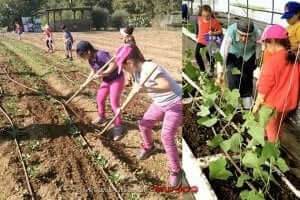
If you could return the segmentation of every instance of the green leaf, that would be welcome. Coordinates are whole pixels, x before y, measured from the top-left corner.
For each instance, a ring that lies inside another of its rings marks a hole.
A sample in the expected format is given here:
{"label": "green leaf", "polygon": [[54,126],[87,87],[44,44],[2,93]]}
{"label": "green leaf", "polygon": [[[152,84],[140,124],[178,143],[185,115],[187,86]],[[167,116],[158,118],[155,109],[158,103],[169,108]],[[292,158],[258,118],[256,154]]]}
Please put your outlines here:
{"label": "green leaf", "polygon": [[254,121],[247,122],[247,125],[249,129],[248,131],[251,136],[261,144],[263,145],[265,144],[264,135],[265,129],[262,127],[261,127],[259,123],[253,120]]}
{"label": "green leaf", "polygon": [[217,122],[218,121],[217,117],[213,117],[211,118],[207,117],[203,117],[201,118],[196,122],[200,125],[204,125],[202,126],[210,127],[214,126]]}
{"label": "green leaf", "polygon": [[186,94],[193,93],[191,92],[195,89],[190,85],[188,84],[184,87],[183,88],[183,93]]}
{"label": "green leaf", "polygon": [[219,62],[222,64],[223,64],[223,59],[219,51],[217,51],[214,55],[216,63]]}
{"label": "green leaf", "polygon": [[255,146],[259,145],[259,142],[257,140],[253,139],[252,139],[248,142],[247,149],[251,149],[257,147]]}
{"label": "green leaf", "polygon": [[265,128],[269,121],[270,117],[274,114],[274,110],[266,106],[262,106],[259,111],[258,116],[259,114],[259,122],[261,126]]}
{"label": "green leaf", "polygon": [[222,141],[223,143],[223,139],[221,134],[217,134],[219,135],[214,136],[214,138],[210,141],[207,142],[207,145],[211,147],[215,148],[219,146]]}
{"label": "green leaf", "polygon": [[239,69],[235,67],[232,69],[232,75],[240,75],[241,73]]}
{"label": "green leaf", "polygon": [[201,47],[200,53],[202,57],[203,60],[206,60],[206,55],[208,51],[208,48],[206,47],[202,48]]}
{"label": "green leaf", "polygon": [[210,179],[216,179],[225,180],[234,175],[231,172],[226,169],[226,165],[227,163],[225,159],[218,159],[218,160],[211,163],[210,162],[209,169],[209,175]]}
{"label": "green leaf", "polygon": [[269,181],[268,180],[268,179],[272,180],[272,179],[274,180],[273,176],[266,171],[261,168],[262,167],[256,167],[258,168],[254,168],[253,171],[253,177],[257,180],[261,180],[265,182]]}
{"label": "green leaf", "polygon": [[221,146],[222,150],[226,152],[230,150],[233,152],[237,153],[240,152],[240,145],[242,141],[242,137],[239,133],[235,133],[231,138],[221,143]]}
{"label": "green leaf", "polygon": [[194,81],[196,81],[200,75],[200,73],[199,69],[198,69],[195,67],[193,65],[191,61],[185,61],[184,64],[184,74],[185,72],[187,76]]}
{"label": "green leaf", "polygon": [[200,109],[201,111],[197,113],[197,117],[198,116],[204,117],[209,115],[210,114],[209,107],[202,105],[201,104]]}
{"label": "green leaf", "polygon": [[263,148],[262,153],[263,158],[268,159],[272,157],[276,158],[277,159],[280,155],[280,151],[277,145],[273,143],[267,142],[266,142]]}
{"label": "green leaf", "polygon": [[184,56],[186,59],[190,59],[193,55],[193,51],[190,49],[186,50],[185,49]]}
{"label": "green leaf", "polygon": [[224,98],[226,99],[227,103],[233,106],[234,107],[238,106],[240,94],[238,89],[234,89],[231,91],[228,89],[227,88],[224,92]]}
{"label": "green leaf", "polygon": [[231,146],[231,140],[230,139],[223,141],[220,145],[221,149],[226,152],[228,152],[230,150]]}
{"label": "green leaf", "polygon": [[242,137],[239,133],[235,133],[231,138],[231,149],[230,147],[231,151],[232,151],[236,153],[240,152],[240,146],[243,138]]}
{"label": "green leaf", "polygon": [[248,175],[243,173],[238,179],[236,186],[239,187],[239,188],[243,186],[245,181],[249,180],[252,178]]}
{"label": "green leaf", "polygon": [[265,200],[263,193],[261,193],[254,191],[245,190],[241,192],[240,195],[241,200]]}
{"label": "green leaf", "polygon": [[243,156],[242,163],[246,166],[244,167],[252,168],[256,168],[260,166],[261,164],[261,162],[257,155],[257,154],[248,151],[248,153],[247,151],[244,157]]}
{"label": "green leaf", "polygon": [[277,162],[276,163],[276,164],[283,173],[289,171],[289,167],[288,166],[283,158],[278,158]]}
{"label": "green leaf", "polygon": [[[218,96],[217,92],[213,92],[215,93],[208,94],[204,94],[203,97],[204,101],[209,101],[209,104],[212,104],[214,103]],[[210,107],[211,105],[208,106]]]}

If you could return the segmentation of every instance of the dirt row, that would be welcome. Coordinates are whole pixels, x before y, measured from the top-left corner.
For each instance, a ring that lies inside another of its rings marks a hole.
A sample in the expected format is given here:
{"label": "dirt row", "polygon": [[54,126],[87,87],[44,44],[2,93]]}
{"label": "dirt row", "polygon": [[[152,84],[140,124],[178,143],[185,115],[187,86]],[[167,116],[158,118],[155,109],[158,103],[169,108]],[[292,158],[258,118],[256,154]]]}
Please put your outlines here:
{"label": "dirt row", "polygon": [[[87,199],[91,198],[98,199],[117,199],[116,193],[101,192],[99,188],[107,187],[108,183],[96,165],[90,160],[87,152],[79,146],[76,139],[70,136],[70,126],[64,123],[63,107],[56,103],[51,103],[50,99],[45,98],[31,92],[26,89],[19,86],[7,79],[3,69],[9,66],[10,72],[10,76],[14,79],[24,84],[29,85],[29,83],[21,79],[17,71],[14,71],[13,67],[4,63],[1,66],[1,85],[4,92],[2,101],[6,109],[13,119],[16,124],[21,130],[19,139],[23,153],[23,158],[27,165],[27,169],[33,189],[36,195],[36,199]],[[8,185],[0,185],[4,192],[2,194],[4,199],[31,199],[28,195],[24,176],[20,167],[19,157],[15,153],[11,154],[6,154],[13,149],[11,140],[7,132],[1,143],[1,158],[8,161],[0,166],[6,173],[2,178],[4,183],[8,183]],[[38,85],[47,87],[46,83],[37,79]],[[17,110],[17,113],[10,110],[10,104],[14,104],[13,108]],[[79,124],[75,127],[79,128],[83,125]],[[10,96],[14,96],[17,98],[9,99]],[[14,194],[16,190],[21,192]]]}
{"label": "dirt row", "polygon": [[[93,83],[85,93],[92,93],[92,96],[86,95],[76,99],[73,107],[79,115],[81,120],[77,126],[84,134],[93,148],[106,158],[111,167],[112,177],[119,177],[120,184],[125,188],[132,188],[137,191],[143,186],[148,188],[147,192],[142,194],[138,193],[124,194],[129,199],[134,195],[139,196],[143,199],[169,199],[178,198],[177,194],[157,194],[150,191],[151,186],[156,185],[165,184],[168,175],[167,171],[165,155],[161,151],[152,158],[142,163],[137,162],[135,155],[139,147],[140,141],[136,124],[138,119],[142,116],[143,111],[149,102],[144,96],[137,99],[124,115],[125,122],[128,130],[123,140],[119,143],[115,143],[111,142],[109,133],[105,135],[100,141],[94,137],[95,128],[89,126],[91,116],[95,116],[96,110],[95,102],[92,100],[97,88],[97,84]],[[49,183],[43,183],[38,186],[34,185],[35,191],[43,190],[35,188],[44,188],[45,191],[52,191],[62,195],[61,191],[76,191],[75,193],[69,192],[64,193],[65,197],[71,197],[67,195],[73,195],[81,194],[83,199],[89,195],[97,199],[97,190],[93,190],[92,186],[104,184],[105,189],[109,186],[102,177],[95,177],[94,182],[92,177],[90,181],[89,174],[83,174],[86,171],[97,174],[97,168],[92,167],[89,157],[86,151],[74,150],[77,146],[66,134],[66,126],[55,123],[59,117],[53,114],[48,119],[47,126],[37,126],[40,128],[46,128],[46,134],[50,137],[57,136],[54,141],[51,137],[49,146],[45,146],[44,151],[37,154],[42,154],[44,159],[40,158],[39,162],[44,163],[51,168],[42,166],[42,169],[49,169],[44,172],[51,177]],[[41,81],[36,65],[25,58],[33,55],[42,57],[49,65],[56,65],[56,67],[62,69],[65,63],[56,64],[56,60],[43,54],[42,50],[35,49],[31,51],[29,47],[21,43],[16,46],[9,45],[20,41],[12,41],[1,41],[5,48],[16,51],[16,56],[21,60],[26,60],[27,66],[37,77]],[[48,92],[56,96],[67,95],[76,88],[60,74],[55,71],[51,76],[43,77],[47,86],[51,88]],[[80,73],[72,72],[64,74],[75,82],[81,82],[84,78]],[[83,193],[71,187],[76,183],[79,178],[81,182],[80,188],[85,188],[86,191],[92,190],[91,195],[90,192]],[[27,125],[36,124],[37,119],[27,119]],[[61,173],[57,173],[52,166],[62,166]],[[57,179],[61,180],[65,175],[71,173],[69,179],[57,182]],[[32,135],[43,132],[38,129],[33,129]],[[27,55],[21,54],[23,47],[28,49]],[[49,111],[43,108],[40,118],[44,119],[44,113]],[[45,155],[45,150],[55,161],[51,160],[47,162],[49,158]],[[156,142],[160,144],[158,133],[155,138]],[[124,99],[128,93],[128,89],[124,93]],[[62,107],[57,113],[63,113]],[[40,196],[46,196],[41,192],[39,192]],[[25,75],[19,72],[18,76]],[[70,177],[79,177],[73,180]],[[19,48],[20,53],[15,49]],[[29,110],[26,106],[24,110]],[[68,144],[73,142],[73,146]],[[63,188],[68,186],[68,190]],[[56,77],[52,75],[56,73]],[[78,109],[78,105],[82,106]],[[36,139],[41,143],[40,139]],[[69,151],[66,147],[70,147]],[[85,159],[81,158],[85,155]],[[32,113],[39,113],[37,111]],[[69,69],[63,69],[69,71]],[[100,182],[97,182],[98,178]],[[55,165],[50,164],[55,163]]]}
{"label": "dirt row", "polygon": [[[181,71],[182,55],[181,51],[182,47],[181,31],[163,31],[148,29],[137,29],[134,34],[138,45],[144,55],[147,59],[151,59],[166,68],[170,73],[177,81],[181,81]],[[85,40],[89,41],[97,48],[101,49],[106,50],[113,54],[123,41],[121,40],[121,36],[119,32],[107,31],[102,31],[100,32],[74,32],[73,36],[75,40],[73,47],[75,49],[77,43],[81,40]],[[33,33],[24,33],[22,40],[46,50],[46,46],[43,40],[44,37],[43,34]],[[59,32],[54,33],[55,46],[57,51],[56,54],[63,56],[64,47],[63,38],[63,34]],[[7,36],[15,37],[14,33]],[[80,62],[75,61],[76,65]]]}

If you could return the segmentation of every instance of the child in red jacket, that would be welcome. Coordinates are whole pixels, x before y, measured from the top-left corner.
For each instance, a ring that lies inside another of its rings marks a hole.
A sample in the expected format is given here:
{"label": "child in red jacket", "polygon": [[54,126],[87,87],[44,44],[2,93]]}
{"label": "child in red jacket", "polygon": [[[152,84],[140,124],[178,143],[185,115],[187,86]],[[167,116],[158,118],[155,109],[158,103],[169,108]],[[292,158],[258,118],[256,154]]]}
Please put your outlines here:
{"label": "child in red jacket", "polygon": [[297,58],[295,54],[290,51],[290,44],[287,32],[281,25],[274,25],[268,28],[268,29],[261,39],[266,45],[266,49],[272,54],[265,63],[260,76],[258,86],[258,96],[253,111],[255,114],[259,109],[261,104],[271,108],[276,112],[270,119],[265,131],[267,137],[270,142],[274,142],[280,139],[281,133],[282,123],[288,112],[296,108],[299,97],[300,77],[300,65],[299,58]]}

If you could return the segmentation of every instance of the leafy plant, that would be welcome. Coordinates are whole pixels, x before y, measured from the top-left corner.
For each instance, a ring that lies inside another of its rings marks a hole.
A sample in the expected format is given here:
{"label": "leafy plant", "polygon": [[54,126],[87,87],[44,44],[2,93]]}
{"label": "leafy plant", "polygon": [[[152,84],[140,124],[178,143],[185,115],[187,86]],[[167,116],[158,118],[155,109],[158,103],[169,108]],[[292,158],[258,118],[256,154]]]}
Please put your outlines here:
{"label": "leafy plant", "polygon": [[40,165],[31,165],[33,166],[29,166],[27,169],[27,171],[29,175],[29,177],[32,177],[30,178],[34,177],[34,178],[38,176],[40,171],[39,166]]}
{"label": "leafy plant", "polygon": [[25,142],[25,146],[26,146],[30,148],[34,151],[39,145],[39,141],[35,140],[31,140],[33,141],[29,141]]}
{"label": "leafy plant", "polygon": [[129,200],[140,200],[141,196],[140,193],[131,193],[129,197]]}
{"label": "leafy plant", "polygon": [[122,175],[121,176],[119,172],[115,172],[110,176],[109,177],[109,178],[112,182],[116,184],[116,183],[120,183],[124,178]]}
{"label": "leafy plant", "polygon": [[[209,129],[220,130],[211,141],[207,141],[207,145],[213,148],[218,148],[227,153],[237,155],[240,159],[236,160],[236,165],[231,164],[234,161],[227,162],[227,158],[221,158],[216,161],[210,163],[209,168],[209,179],[227,180],[230,178],[236,180],[236,187],[243,188],[246,182],[254,182],[259,186],[258,190],[243,190],[240,194],[240,198],[244,200],[265,199],[265,195],[269,193],[271,182],[278,184],[273,175],[275,168],[285,172],[289,170],[285,160],[281,157],[280,150],[280,145],[277,143],[268,143],[264,138],[265,128],[274,112],[271,108],[264,106],[260,109],[257,116],[249,111],[238,109],[242,107],[240,99],[239,90],[220,89],[215,85],[214,80],[211,79],[206,72],[199,72],[198,68],[193,65],[191,61],[192,51],[186,51],[184,59],[184,73],[200,87],[201,92],[193,93],[194,89],[191,85],[185,83],[184,90],[185,96],[190,97],[190,95],[200,95],[200,98],[195,98],[194,110],[197,114],[198,119],[197,123],[204,128]],[[230,170],[238,165],[243,173],[238,175]],[[238,74],[241,72],[236,68],[231,73]],[[203,50],[202,54],[205,55],[207,52]]]}
{"label": "leafy plant", "polygon": [[73,125],[72,125],[68,131],[68,134],[75,136],[80,134],[82,132],[80,130],[77,126]]}
{"label": "leafy plant", "polygon": [[109,163],[108,164],[108,160],[107,160],[102,156],[98,155],[98,153],[94,152],[93,153],[89,155],[89,158],[98,165],[99,165],[104,168],[107,168]]}
{"label": "leafy plant", "polygon": [[111,21],[112,26],[118,29],[120,29],[122,27],[126,26],[128,17],[128,13],[126,11],[122,10],[118,10],[114,12],[112,16]]}

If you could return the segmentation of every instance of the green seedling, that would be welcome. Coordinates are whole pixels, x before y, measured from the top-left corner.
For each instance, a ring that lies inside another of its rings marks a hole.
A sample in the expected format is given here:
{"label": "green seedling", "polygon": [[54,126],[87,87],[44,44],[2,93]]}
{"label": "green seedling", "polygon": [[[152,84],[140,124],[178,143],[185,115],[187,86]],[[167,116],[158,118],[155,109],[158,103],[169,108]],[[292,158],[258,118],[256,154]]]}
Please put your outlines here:
{"label": "green seedling", "polygon": [[81,132],[79,128],[74,125],[72,125],[68,131],[68,135],[69,134],[73,136],[79,135]]}
{"label": "green seedling", "polygon": [[[270,118],[274,113],[272,109],[262,106],[259,111],[257,116],[251,112],[237,109],[239,107],[241,107],[239,90],[221,89],[215,85],[214,80],[210,79],[206,72],[202,73],[197,73],[197,69],[190,60],[191,52],[187,50],[184,62],[184,72],[198,87],[201,92],[194,94],[191,91],[186,85],[185,96],[199,97],[195,106],[190,109],[197,114],[197,122],[200,127],[206,130],[214,132],[215,137],[206,144],[211,148],[218,148],[222,151],[229,154],[239,155],[241,159],[232,161],[226,158],[221,158],[209,164],[209,179],[225,180],[232,179],[236,181],[236,187],[242,189],[240,195],[241,199],[253,200],[264,199],[270,193],[271,183],[278,184],[272,173],[278,169],[282,172],[286,172],[290,169],[280,154],[280,145],[267,142],[264,138],[265,128],[268,123]],[[255,183],[256,190],[244,190],[247,183]],[[242,175],[231,169],[237,166],[242,170]],[[237,68],[233,70],[233,74],[240,74],[240,70]],[[203,50],[202,54],[207,53]],[[231,162],[236,162],[235,165]]]}
{"label": "green seedling", "polygon": [[29,141],[25,142],[25,146],[29,147],[30,148],[34,151],[39,145],[39,141],[35,140],[31,141]]}
{"label": "green seedling", "polygon": [[115,184],[123,182],[121,181],[125,179],[124,178],[122,175],[121,176],[119,172],[114,172],[110,177],[109,175],[109,179]]}
{"label": "green seedling", "polygon": [[30,178],[34,178],[38,176],[39,174],[39,165],[33,165],[29,167],[28,166],[27,171],[28,173]]}
{"label": "green seedling", "polygon": [[83,145],[82,142],[80,138],[76,138],[74,141],[76,145],[76,146],[81,147],[85,146]]}
{"label": "green seedling", "polygon": [[107,160],[102,156],[98,155],[98,153],[96,152],[94,152],[89,155],[89,159],[96,163],[96,164],[101,166],[103,168],[107,168],[108,166],[108,160]]}
{"label": "green seedling", "polygon": [[26,153],[23,155],[23,159],[26,164],[27,164],[31,156],[29,153]]}
{"label": "green seedling", "polygon": [[129,197],[129,200],[140,200],[141,194],[139,193],[131,193]]}

